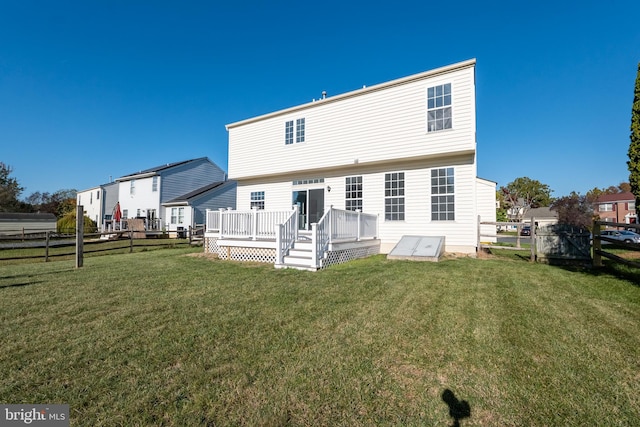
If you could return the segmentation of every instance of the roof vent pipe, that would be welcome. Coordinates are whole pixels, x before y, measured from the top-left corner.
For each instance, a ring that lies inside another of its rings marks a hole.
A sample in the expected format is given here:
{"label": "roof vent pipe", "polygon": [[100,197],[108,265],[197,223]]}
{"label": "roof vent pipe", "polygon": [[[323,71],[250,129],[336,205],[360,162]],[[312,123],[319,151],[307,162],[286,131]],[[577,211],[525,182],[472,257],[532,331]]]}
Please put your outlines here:
{"label": "roof vent pipe", "polygon": [[327,93],[326,91],[322,91],[322,99],[326,99]]}

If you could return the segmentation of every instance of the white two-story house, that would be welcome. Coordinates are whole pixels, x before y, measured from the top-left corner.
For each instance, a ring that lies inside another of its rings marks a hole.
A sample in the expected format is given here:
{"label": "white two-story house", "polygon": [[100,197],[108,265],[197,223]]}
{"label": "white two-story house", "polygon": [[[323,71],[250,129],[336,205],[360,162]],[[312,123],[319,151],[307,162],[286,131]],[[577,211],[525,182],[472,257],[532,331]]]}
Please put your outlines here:
{"label": "white two-story house", "polygon": [[495,182],[477,178],[475,69],[476,61],[472,59],[451,65],[322,99],[229,124],[229,178],[237,181],[237,209],[285,210],[297,206],[299,217],[298,228],[310,229],[330,207],[348,211],[360,211],[378,216],[376,238],[380,240],[380,252],[388,253],[404,235],[444,236],[447,252],[475,253],[478,242],[479,215],[483,221],[495,221]]}

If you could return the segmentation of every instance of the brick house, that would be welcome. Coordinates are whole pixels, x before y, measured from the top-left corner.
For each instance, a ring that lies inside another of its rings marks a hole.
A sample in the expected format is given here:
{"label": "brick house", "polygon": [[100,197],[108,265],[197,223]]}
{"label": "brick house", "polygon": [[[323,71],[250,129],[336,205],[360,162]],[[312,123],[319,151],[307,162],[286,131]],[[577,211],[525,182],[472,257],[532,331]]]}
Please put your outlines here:
{"label": "brick house", "polygon": [[623,192],[625,193],[609,194],[605,194],[598,197],[594,203],[594,213],[599,216],[601,221],[620,223],[637,223],[637,213],[635,205],[635,196],[630,192]]}

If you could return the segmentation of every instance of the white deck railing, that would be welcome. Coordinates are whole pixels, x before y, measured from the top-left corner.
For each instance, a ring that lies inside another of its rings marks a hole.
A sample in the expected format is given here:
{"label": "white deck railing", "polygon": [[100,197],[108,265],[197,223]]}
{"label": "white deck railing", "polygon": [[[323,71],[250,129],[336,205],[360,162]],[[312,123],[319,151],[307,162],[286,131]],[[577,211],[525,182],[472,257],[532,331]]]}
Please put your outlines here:
{"label": "white deck railing", "polygon": [[[298,237],[298,209],[295,205],[292,210],[284,211],[270,211],[254,209],[249,211],[219,210],[208,210],[206,214],[206,232],[218,234],[219,238],[231,238],[256,240],[261,239],[276,239],[277,249],[276,262],[281,265],[284,257]],[[317,223],[312,224],[312,256],[316,268],[321,267],[321,261],[325,251],[332,242],[357,241],[376,238],[378,234],[378,225],[377,216],[354,211],[339,210],[331,207]]]}
{"label": "white deck railing", "polygon": [[286,222],[291,214],[291,211],[272,211],[253,209],[249,211],[221,210],[217,211],[207,210],[206,232],[217,232],[221,238],[235,238],[244,239],[248,238],[253,240],[264,239],[276,239],[278,230],[277,225]]}
{"label": "white deck railing", "polygon": [[294,205],[289,217],[283,224],[277,224],[276,250],[277,252],[276,261],[276,265],[283,265],[284,257],[293,246],[298,237],[298,206]]}
{"label": "white deck railing", "polygon": [[359,241],[363,239],[372,239],[377,237],[377,216],[370,214],[364,214],[358,211],[353,211],[341,210],[331,207],[323,216],[317,224],[312,224],[313,256],[317,268],[321,267],[321,261],[325,251],[331,243],[342,241]]}

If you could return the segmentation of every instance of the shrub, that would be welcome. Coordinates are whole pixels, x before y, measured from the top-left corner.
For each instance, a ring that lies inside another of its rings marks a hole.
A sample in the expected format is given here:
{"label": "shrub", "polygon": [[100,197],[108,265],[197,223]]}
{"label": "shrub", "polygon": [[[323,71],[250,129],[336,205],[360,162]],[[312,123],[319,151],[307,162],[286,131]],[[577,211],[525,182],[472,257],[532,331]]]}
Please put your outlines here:
{"label": "shrub", "polygon": [[[75,233],[76,225],[76,216],[75,211],[64,216],[57,221],[57,233]],[[95,222],[87,216],[84,216],[84,223],[83,232],[84,234],[97,232],[97,226]]]}

